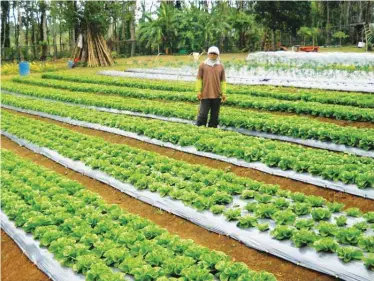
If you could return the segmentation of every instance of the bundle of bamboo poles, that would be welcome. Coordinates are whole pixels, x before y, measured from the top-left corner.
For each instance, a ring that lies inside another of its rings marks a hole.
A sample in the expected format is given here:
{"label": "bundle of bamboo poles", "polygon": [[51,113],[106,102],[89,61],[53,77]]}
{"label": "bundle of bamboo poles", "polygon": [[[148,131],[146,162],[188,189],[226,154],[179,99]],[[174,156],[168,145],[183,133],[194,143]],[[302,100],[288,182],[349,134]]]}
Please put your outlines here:
{"label": "bundle of bamboo poles", "polygon": [[102,34],[97,34],[93,33],[89,28],[87,31],[87,64],[89,67],[100,66],[110,66],[114,64],[113,57],[112,59],[111,53]]}

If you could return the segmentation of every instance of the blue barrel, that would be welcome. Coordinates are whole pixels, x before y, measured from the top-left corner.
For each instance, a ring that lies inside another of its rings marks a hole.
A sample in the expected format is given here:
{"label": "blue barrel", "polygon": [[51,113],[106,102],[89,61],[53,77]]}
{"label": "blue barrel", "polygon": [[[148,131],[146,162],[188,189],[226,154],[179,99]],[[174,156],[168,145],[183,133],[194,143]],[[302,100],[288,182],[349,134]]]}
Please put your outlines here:
{"label": "blue barrel", "polygon": [[70,60],[68,62],[68,66],[69,70],[71,68],[73,68],[74,62]]}
{"label": "blue barrel", "polygon": [[19,65],[19,72],[21,76],[26,76],[30,74],[30,66],[29,62],[20,62]]}

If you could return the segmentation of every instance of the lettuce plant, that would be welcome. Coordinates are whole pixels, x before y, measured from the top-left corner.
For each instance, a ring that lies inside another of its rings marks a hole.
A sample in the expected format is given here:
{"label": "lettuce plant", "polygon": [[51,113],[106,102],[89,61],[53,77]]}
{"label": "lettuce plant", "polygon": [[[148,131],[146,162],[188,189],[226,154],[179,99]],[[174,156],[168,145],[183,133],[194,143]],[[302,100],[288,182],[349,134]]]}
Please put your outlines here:
{"label": "lettuce plant", "polygon": [[293,204],[290,207],[296,215],[300,216],[301,215],[305,215],[310,213],[311,211],[311,207],[309,203],[305,203],[297,202]]}
{"label": "lettuce plant", "polygon": [[331,212],[327,209],[323,208],[316,208],[312,210],[311,213],[312,216],[315,221],[328,220],[329,220],[331,216]]}
{"label": "lettuce plant", "polygon": [[294,225],[297,229],[302,230],[300,229],[304,229],[308,230],[314,227],[315,224],[314,220],[310,219],[300,219],[296,220],[296,221]]}
{"label": "lettuce plant", "polygon": [[335,252],[338,250],[339,246],[339,244],[333,238],[329,237],[325,238],[322,238],[318,240],[317,240],[313,243],[313,247],[316,251],[321,252]]}
{"label": "lettuce plant", "polygon": [[353,223],[353,227],[354,227],[361,231],[361,232],[365,232],[369,227],[368,223],[364,222],[366,221],[360,221],[362,222],[358,222],[354,224]]}
{"label": "lettuce plant", "polygon": [[345,244],[356,245],[361,235],[361,231],[356,228],[352,227],[349,228],[341,229],[337,231],[336,236],[337,241],[340,243]]}
{"label": "lettuce plant", "polygon": [[362,216],[362,213],[360,209],[356,208],[349,208],[345,210],[345,212],[347,216],[356,217]]}
{"label": "lettuce plant", "polygon": [[283,225],[277,225],[271,232],[271,234],[275,239],[280,240],[290,239],[295,229],[289,226]]}
{"label": "lettuce plant", "polygon": [[229,209],[224,212],[224,215],[228,221],[233,221],[238,220],[241,215],[241,210],[237,208],[238,209]]}
{"label": "lettuce plant", "polygon": [[368,223],[374,223],[374,212],[367,212],[364,216],[364,217]]}
{"label": "lettuce plant", "polygon": [[358,243],[359,247],[368,252],[373,253],[374,253],[374,236],[361,236],[358,241]]}
{"label": "lettuce plant", "polygon": [[256,217],[249,215],[245,215],[247,216],[240,217],[238,222],[237,225],[238,227],[242,228],[246,228],[255,227],[257,225],[257,221]]}
{"label": "lettuce plant", "polygon": [[334,218],[336,222],[336,225],[342,227],[346,225],[347,223],[347,217],[343,215],[342,215],[338,217],[336,217]]}
{"label": "lettuce plant", "polygon": [[264,232],[268,230],[269,230],[269,224],[267,223],[259,223],[258,222],[257,227],[259,230],[259,231]]}
{"label": "lettuce plant", "polygon": [[316,241],[318,236],[312,231],[306,230],[307,229],[302,229],[293,232],[291,239],[295,246],[299,248],[305,246],[310,246]]}
{"label": "lettuce plant", "polygon": [[361,260],[363,257],[363,253],[359,249],[352,247],[339,247],[337,251],[338,257],[344,261],[342,262],[348,262],[352,260]]}
{"label": "lettuce plant", "polygon": [[368,269],[373,270],[374,268],[374,254],[369,254],[364,257],[363,258],[364,264]]}
{"label": "lettuce plant", "polygon": [[335,202],[326,202],[327,206],[332,213],[337,213],[342,211],[345,205],[343,203]]}
{"label": "lettuce plant", "polygon": [[221,205],[214,205],[210,207],[210,211],[214,214],[219,214],[223,213],[226,207]]}
{"label": "lettuce plant", "polygon": [[336,225],[328,222],[321,221],[316,227],[316,228],[319,232],[319,236],[320,235],[324,237],[331,236],[335,236],[339,229],[340,228]]}
{"label": "lettuce plant", "polygon": [[284,211],[278,211],[273,214],[272,217],[277,224],[282,225],[291,225],[295,222],[296,218],[296,215],[290,210],[286,210]]}

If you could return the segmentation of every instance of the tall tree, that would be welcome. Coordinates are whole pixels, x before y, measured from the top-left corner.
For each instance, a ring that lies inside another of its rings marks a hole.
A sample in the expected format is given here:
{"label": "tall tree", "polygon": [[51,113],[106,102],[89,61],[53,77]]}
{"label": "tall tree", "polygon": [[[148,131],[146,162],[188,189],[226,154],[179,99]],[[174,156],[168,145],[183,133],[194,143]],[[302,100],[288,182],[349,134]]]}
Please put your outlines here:
{"label": "tall tree", "polygon": [[105,66],[112,65],[114,62],[111,53],[103,36],[106,32],[109,26],[110,18],[113,13],[113,9],[118,9],[118,3],[102,1],[85,1],[80,3],[77,13],[74,13],[74,18],[81,30],[81,41],[78,36],[77,44],[74,53],[74,57],[78,58],[82,61],[87,63],[88,66]]}
{"label": "tall tree", "polygon": [[5,49],[3,48],[7,48],[10,47],[10,27],[9,23],[10,9],[10,2],[8,1],[1,1],[1,39],[2,55],[3,59],[5,55]]}
{"label": "tall tree", "polygon": [[57,52],[58,54],[57,45],[57,20],[60,12],[59,7],[60,9],[60,3],[56,1],[55,2],[51,2],[50,10],[50,14],[52,23],[51,30],[52,30],[53,44],[53,49],[54,59],[57,59]]}
{"label": "tall tree", "polygon": [[45,0],[41,0],[38,2],[41,15],[40,26],[39,30],[40,30],[40,44],[42,49],[41,58],[43,60],[45,60],[47,55],[47,44],[48,46],[47,37],[47,4]]}
{"label": "tall tree", "polygon": [[19,55],[20,60],[23,61],[24,59],[22,49],[24,42],[24,36],[22,22],[22,11],[21,2],[17,2],[16,4],[17,6],[18,24],[18,33],[17,48]]}
{"label": "tall tree", "polygon": [[276,30],[287,31],[296,34],[296,32],[305,21],[311,10],[310,2],[302,1],[258,1],[255,5],[255,11],[257,20],[262,22],[265,26],[271,30],[272,40],[272,47],[275,51],[275,34]]}
{"label": "tall tree", "polygon": [[130,17],[131,15],[130,22],[130,31],[131,49],[131,57],[135,56],[136,47],[136,43],[135,26],[135,17],[136,3],[134,0],[130,5]]}

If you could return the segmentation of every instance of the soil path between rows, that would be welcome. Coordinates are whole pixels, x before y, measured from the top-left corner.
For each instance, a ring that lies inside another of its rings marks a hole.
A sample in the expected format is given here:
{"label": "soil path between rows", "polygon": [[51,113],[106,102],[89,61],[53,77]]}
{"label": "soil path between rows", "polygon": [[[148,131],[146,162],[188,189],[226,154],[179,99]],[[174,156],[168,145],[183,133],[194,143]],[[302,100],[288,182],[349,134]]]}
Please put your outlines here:
{"label": "soil path between rows", "polygon": [[1,281],[46,281],[51,280],[48,276],[29,260],[27,256],[23,253],[16,243],[1,229]]}
{"label": "soil path between rows", "polygon": [[162,211],[125,194],[107,185],[73,171],[43,156],[18,145],[7,138],[3,137],[1,147],[9,150],[26,159],[32,160],[36,164],[43,166],[80,183],[90,190],[101,195],[107,203],[117,204],[122,208],[132,213],[137,214],[148,219],[165,228],[171,233],[176,234],[185,239],[192,239],[199,244],[207,247],[211,249],[222,251],[231,256],[234,260],[246,263],[252,269],[269,271],[276,275],[278,281],[300,281],[304,280],[325,281],[336,280],[335,278],[318,272],[313,271],[283,260],[266,253],[249,248],[239,242],[228,237],[211,232],[175,215]]}
{"label": "soil path between rows", "polygon": [[201,164],[212,168],[226,170],[234,173],[239,176],[252,178],[253,179],[270,184],[278,184],[281,188],[290,190],[294,192],[300,192],[311,195],[321,196],[330,201],[337,201],[345,204],[347,208],[356,207],[365,212],[374,211],[374,207],[373,200],[321,187],[290,179],[283,177],[271,175],[257,170],[233,165],[229,163],[187,153],[178,151],[173,149],[159,146],[133,139],[110,133],[101,131],[72,125],[58,121],[25,113],[22,113],[6,109],[2,109],[12,113],[51,123],[70,129],[77,132],[93,136],[100,137],[109,142],[119,144],[125,144],[145,150],[155,152],[166,156],[172,158],[194,164]]}

